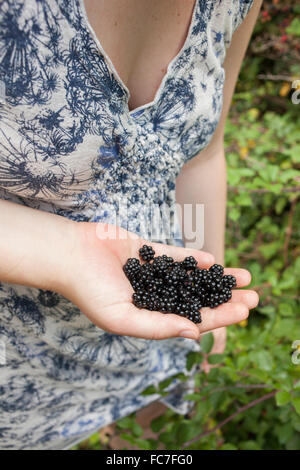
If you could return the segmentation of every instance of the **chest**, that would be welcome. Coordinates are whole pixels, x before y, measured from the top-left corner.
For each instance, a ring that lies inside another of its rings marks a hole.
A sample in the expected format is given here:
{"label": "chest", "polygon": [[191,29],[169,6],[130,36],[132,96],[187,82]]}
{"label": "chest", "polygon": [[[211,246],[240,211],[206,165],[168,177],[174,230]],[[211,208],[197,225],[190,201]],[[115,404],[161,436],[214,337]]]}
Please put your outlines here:
{"label": "chest", "polygon": [[[6,14],[12,3],[5,2],[7,10],[0,10],[0,22],[3,32],[0,36],[0,49],[7,52],[0,59],[0,81],[4,81],[7,97],[0,105],[0,188],[28,197],[50,200],[61,205],[75,204],[77,194],[80,207],[87,203],[90,191],[100,191],[104,201],[108,194],[117,194],[133,181],[136,186],[145,188],[144,182],[166,181],[174,189],[174,179],[184,161],[192,157],[208,144],[216,127],[222,106],[222,90],[224,75],[214,41],[216,27],[213,14],[214,0],[209,8],[198,0],[195,8],[192,0],[151,0],[151,10],[134,9],[136,0],[75,0],[71,3],[67,0],[26,0],[21,9],[16,5]],[[189,4],[189,12],[179,9]],[[108,9],[117,3],[121,9]],[[137,1],[146,8],[146,0]],[[163,10],[166,5],[171,8]]]}
{"label": "chest", "polygon": [[83,0],[88,20],[104,50],[111,61],[122,82],[128,89],[130,93],[129,108],[131,110],[152,101],[166,73],[168,65],[184,45],[192,19],[195,0],[150,0],[128,0],[124,1],[116,0]]}

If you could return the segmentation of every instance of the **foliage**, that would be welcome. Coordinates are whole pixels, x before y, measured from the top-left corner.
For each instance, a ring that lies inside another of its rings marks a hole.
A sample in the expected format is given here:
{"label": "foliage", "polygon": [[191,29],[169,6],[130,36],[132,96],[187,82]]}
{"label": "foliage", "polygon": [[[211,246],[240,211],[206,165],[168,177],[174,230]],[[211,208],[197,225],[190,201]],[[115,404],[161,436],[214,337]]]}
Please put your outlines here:
{"label": "foliage", "polygon": [[[246,321],[228,328],[228,342],[224,355],[208,355],[214,342],[211,333],[202,336],[202,353],[190,353],[187,362],[188,369],[205,358],[212,364],[220,364],[205,374],[200,371],[195,376],[196,392],[185,397],[196,404],[187,416],[179,415],[168,409],[164,415],[152,421],[152,430],[158,433],[158,440],[143,438],[141,429],[135,420],[135,413],[117,422],[122,437],[143,449],[156,449],[160,442],[167,449],[218,449],[223,450],[300,449],[300,363],[300,344],[299,305],[298,301],[300,272],[299,241],[300,212],[298,203],[300,190],[300,104],[292,103],[293,81],[300,78],[300,37],[299,5],[269,0],[264,2],[240,75],[227,125],[225,140],[228,166],[228,201],[226,266],[246,267],[252,274],[252,286],[260,295],[259,306]],[[157,390],[153,387],[143,393],[163,393],[168,381],[159,385]],[[90,448],[103,448],[93,435]],[[181,381],[188,378],[183,374],[178,374]]]}

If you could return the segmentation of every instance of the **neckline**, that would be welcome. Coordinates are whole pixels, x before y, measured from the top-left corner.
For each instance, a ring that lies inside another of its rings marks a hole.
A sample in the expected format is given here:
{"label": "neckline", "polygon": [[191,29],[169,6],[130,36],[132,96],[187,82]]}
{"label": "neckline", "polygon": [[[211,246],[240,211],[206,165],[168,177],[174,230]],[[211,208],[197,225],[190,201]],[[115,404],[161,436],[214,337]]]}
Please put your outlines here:
{"label": "neckline", "polygon": [[180,58],[184,51],[189,45],[192,31],[194,26],[197,8],[199,0],[195,0],[187,35],[183,44],[179,51],[168,64],[165,75],[163,77],[155,93],[153,100],[137,107],[129,111],[129,101],[131,96],[130,91],[121,78],[111,59],[104,49],[101,43],[89,21],[86,10],[84,0],[79,0],[80,13],[84,20],[85,25],[98,49],[103,56],[110,70],[113,77],[126,94],[127,96],[126,103],[127,109],[127,113],[131,116],[147,108],[154,106],[159,99],[172,68],[175,62]]}

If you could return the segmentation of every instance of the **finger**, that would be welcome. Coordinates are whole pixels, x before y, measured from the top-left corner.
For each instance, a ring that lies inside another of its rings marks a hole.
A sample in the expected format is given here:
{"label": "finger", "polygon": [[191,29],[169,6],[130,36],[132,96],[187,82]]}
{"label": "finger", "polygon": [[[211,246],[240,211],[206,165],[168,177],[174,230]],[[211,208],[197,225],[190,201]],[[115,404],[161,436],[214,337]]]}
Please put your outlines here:
{"label": "finger", "polygon": [[98,326],[106,331],[120,335],[124,335],[148,339],[153,339],[158,340],[181,336],[181,333],[185,331],[191,332],[193,339],[199,339],[200,335],[198,326],[188,319],[175,314],[165,314],[160,312],[143,309],[138,309],[131,303],[117,304],[101,310],[101,320]]}
{"label": "finger", "polygon": [[192,256],[197,260],[200,267],[205,268],[209,268],[214,262],[214,256],[209,253],[204,251],[187,248],[153,242],[141,239],[139,242],[140,243],[139,248],[143,246],[144,244],[152,246],[155,252],[155,256],[160,256],[164,254],[171,257],[176,261],[182,261],[185,257]]}
{"label": "finger", "polygon": [[226,303],[221,305],[216,308],[207,308],[207,307],[200,309],[201,313],[202,321],[199,325],[199,329],[201,333],[225,326],[228,326],[233,324],[238,323],[247,318],[249,314],[249,309],[244,303],[240,302],[232,302],[230,303]]}
{"label": "finger", "polygon": [[231,275],[235,277],[237,281],[237,287],[245,287],[250,284],[251,280],[251,274],[248,270],[240,268],[225,268],[224,271],[224,275]]}
{"label": "finger", "polygon": [[232,293],[232,297],[229,303],[236,302],[240,302],[245,303],[249,310],[250,309],[256,308],[259,302],[259,297],[256,291],[252,290],[233,290]]}

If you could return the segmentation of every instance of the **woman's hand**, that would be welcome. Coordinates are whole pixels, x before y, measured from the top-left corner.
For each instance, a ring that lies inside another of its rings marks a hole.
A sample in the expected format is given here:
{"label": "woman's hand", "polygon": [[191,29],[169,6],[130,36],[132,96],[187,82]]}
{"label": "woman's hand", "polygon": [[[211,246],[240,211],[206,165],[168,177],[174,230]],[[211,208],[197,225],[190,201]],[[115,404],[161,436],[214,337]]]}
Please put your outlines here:
{"label": "woman's hand", "polygon": [[[128,258],[134,257],[138,258],[138,250],[144,244],[150,245],[154,248],[156,256],[166,254],[179,261],[188,256],[194,256],[197,260],[200,267],[207,268],[215,261],[211,254],[196,250],[149,242],[121,228],[107,224],[85,223],[75,223],[76,241],[69,261],[65,261],[64,283],[60,282],[58,291],[80,308],[82,312],[98,327],[110,333],[157,340],[181,336],[198,339],[201,333],[239,322],[248,317],[249,309],[254,308],[258,302],[258,296],[255,291],[238,289],[234,290],[231,301],[214,309],[206,308],[201,309],[202,323],[197,325],[185,318],[174,314],[166,314],[159,312],[136,308],[132,302],[133,289],[123,270],[123,266]],[[250,283],[251,275],[246,269],[225,269],[225,273],[234,275],[237,280],[237,287],[244,287]],[[116,233],[114,238],[105,236],[108,230]]]}

